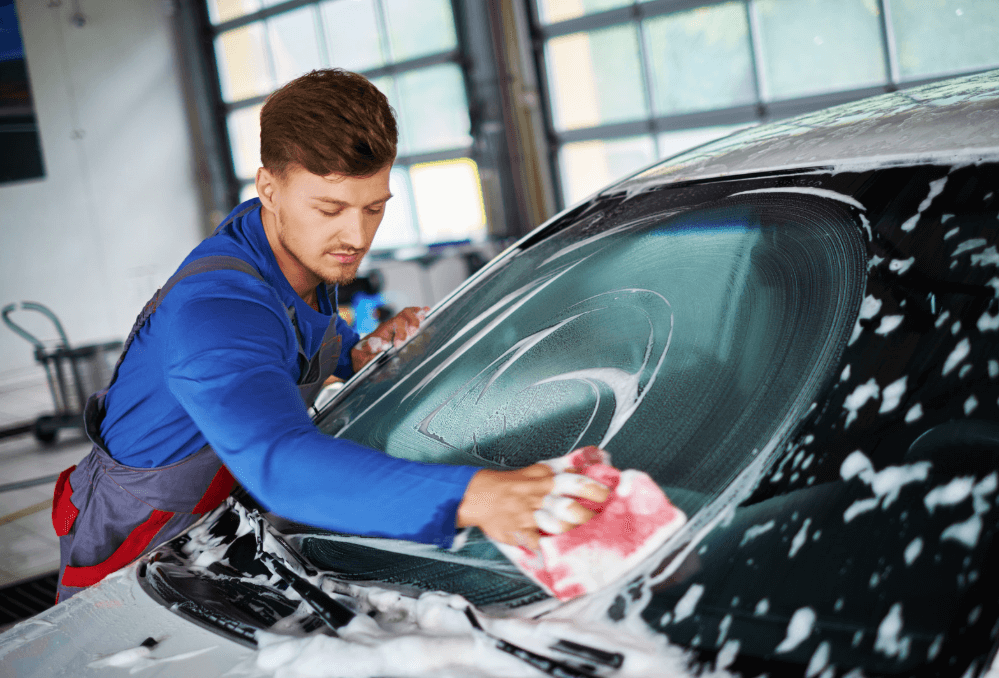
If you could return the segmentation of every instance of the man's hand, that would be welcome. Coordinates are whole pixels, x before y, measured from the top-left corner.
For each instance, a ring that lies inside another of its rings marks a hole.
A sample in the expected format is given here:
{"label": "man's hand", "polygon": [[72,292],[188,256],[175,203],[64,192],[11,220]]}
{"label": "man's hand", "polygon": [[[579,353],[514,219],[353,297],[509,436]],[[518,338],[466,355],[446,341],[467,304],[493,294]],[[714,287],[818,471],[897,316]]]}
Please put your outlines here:
{"label": "man's hand", "polygon": [[380,353],[393,346],[398,347],[416,333],[430,308],[428,307],[407,307],[394,317],[382,323],[373,331],[356,344],[351,351],[351,358],[354,371],[358,371]]}
{"label": "man's hand", "polygon": [[606,500],[610,490],[597,482],[578,474],[578,482],[559,482],[556,488],[556,474],[549,466],[539,463],[519,470],[503,471],[484,469],[474,475],[467,488],[457,514],[457,527],[477,526],[487,535],[496,541],[537,550],[539,546],[539,517],[548,524],[540,526],[547,533],[560,533],[586,522],[596,514],[570,498],[579,497],[600,503]]}

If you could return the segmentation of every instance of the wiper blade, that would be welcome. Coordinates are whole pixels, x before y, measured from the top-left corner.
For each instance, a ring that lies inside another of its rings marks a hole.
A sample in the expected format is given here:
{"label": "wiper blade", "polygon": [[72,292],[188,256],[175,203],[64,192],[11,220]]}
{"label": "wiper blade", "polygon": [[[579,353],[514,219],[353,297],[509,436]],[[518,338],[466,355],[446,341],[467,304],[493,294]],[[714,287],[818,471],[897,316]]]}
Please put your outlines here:
{"label": "wiper blade", "polygon": [[491,634],[483,628],[469,606],[463,611],[471,624],[476,630],[485,635],[493,641],[498,649],[511,655],[521,660],[535,668],[555,678],[598,678],[597,674],[591,672],[527,650]]}
{"label": "wiper blade", "polygon": [[295,573],[271,553],[265,550],[263,546],[265,530],[264,520],[256,514],[255,534],[257,543],[257,557],[269,570],[292,588],[310,607],[331,630],[334,635],[338,635],[338,630],[349,623],[357,614],[324,592],[305,578]]}

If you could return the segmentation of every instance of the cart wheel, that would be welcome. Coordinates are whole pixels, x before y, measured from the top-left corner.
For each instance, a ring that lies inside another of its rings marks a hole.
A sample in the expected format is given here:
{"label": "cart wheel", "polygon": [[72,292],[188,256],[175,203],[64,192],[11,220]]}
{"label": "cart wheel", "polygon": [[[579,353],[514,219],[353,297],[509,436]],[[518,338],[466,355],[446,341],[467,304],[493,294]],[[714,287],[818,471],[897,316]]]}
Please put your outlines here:
{"label": "cart wheel", "polygon": [[57,435],[58,429],[57,423],[53,417],[47,416],[41,416],[36,421],[33,428],[34,437],[40,442],[46,445],[50,445],[54,443]]}

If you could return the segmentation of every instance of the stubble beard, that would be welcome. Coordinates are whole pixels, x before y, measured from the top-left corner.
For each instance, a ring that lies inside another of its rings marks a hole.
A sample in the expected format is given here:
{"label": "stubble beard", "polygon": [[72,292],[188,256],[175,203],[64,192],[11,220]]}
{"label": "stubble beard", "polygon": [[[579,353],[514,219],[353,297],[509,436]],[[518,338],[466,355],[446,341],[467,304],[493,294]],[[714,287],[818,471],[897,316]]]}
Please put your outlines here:
{"label": "stubble beard", "polygon": [[318,270],[307,263],[298,253],[285,236],[282,216],[279,209],[275,215],[278,222],[277,237],[279,242],[283,248],[301,267],[309,272],[321,281],[328,285],[347,285],[354,281],[363,256],[359,258],[357,262],[349,267],[341,266],[338,272],[334,273]]}

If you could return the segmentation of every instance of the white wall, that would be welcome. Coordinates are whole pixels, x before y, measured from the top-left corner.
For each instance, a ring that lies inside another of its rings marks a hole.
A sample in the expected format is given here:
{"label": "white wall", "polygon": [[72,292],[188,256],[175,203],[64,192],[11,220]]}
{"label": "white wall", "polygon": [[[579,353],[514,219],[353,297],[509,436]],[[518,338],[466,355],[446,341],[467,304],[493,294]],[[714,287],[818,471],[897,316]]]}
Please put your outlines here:
{"label": "white wall", "polygon": [[[73,26],[74,3],[67,0],[16,0],[44,156],[45,179],[0,185],[0,305],[25,299],[49,306],[60,317],[73,345],[124,338],[141,307],[203,235],[205,218],[195,178],[195,163],[173,33],[170,2],[162,0],[78,0],[87,22],[81,27]],[[0,384],[44,375],[34,362],[29,344],[0,324]],[[47,337],[55,336],[36,313],[14,314]]]}

